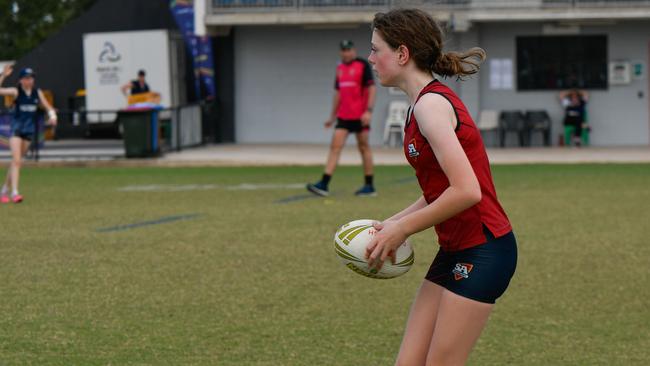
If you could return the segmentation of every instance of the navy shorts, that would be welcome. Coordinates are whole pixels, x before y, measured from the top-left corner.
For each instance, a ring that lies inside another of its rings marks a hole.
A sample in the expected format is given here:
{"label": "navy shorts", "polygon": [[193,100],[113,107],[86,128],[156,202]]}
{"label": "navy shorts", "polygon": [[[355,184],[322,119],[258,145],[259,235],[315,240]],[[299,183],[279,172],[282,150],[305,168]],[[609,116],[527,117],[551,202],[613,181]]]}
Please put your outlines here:
{"label": "navy shorts", "polygon": [[24,140],[28,141],[32,141],[34,137],[34,134],[32,133],[27,133],[15,131],[15,132],[12,133],[12,137],[18,137]]}
{"label": "navy shorts", "polygon": [[347,120],[339,118],[338,117],[337,123],[335,127],[337,129],[342,128],[340,129],[345,129],[353,133],[357,133],[370,130],[370,126],[363,126],[361,120]]}
{"label": "navy shorts", "polygon": [[477,246],[454,252],[446,252],[440,249],[429,269],[425,279],[437,284],[454,293],[470,299],[485,303],[494,303],[506,290],[515,271],[517,262],[517,247],[515,235],[511,232],[496,239],[489,231],[485,230],[488,242]]}
{"label": "navy shorts", "polygon": [[33,125],[13,120],[11,126],[11,137],[18,137],[24,140],[32,141],[35,133]]}

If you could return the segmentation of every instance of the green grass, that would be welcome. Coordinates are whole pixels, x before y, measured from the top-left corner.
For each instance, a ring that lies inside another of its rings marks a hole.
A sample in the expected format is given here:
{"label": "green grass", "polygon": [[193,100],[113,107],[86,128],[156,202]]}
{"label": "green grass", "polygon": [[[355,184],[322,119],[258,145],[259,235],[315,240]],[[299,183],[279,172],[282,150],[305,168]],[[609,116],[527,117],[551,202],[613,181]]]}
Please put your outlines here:
{"label": "green grass", "polygon": [[[305,194],[302,189],[232,190],[240,184],[293,184],[315,180],[320,174],[320,167],[300,168],[91,169],[29,168],[23,172],[22,191],[26,197],[25,204],[0,206],[0,365],[391,365],[398,348],[410,303],[438,247],[432,229],[412,237],[417,259],[411,271],[398,279],[382,281],[363,278],[340,265],[333,251],[332,236],[339,225],[356,218],[384,218],[415,200],[420,192],[409,167],[381,167],[376,170],[380,196],[370,200],[351,196],[361,182],[360,168],[341,168],[332,180],[333,196],[327,199],[307,199],[278,204],[279,199]],[[519,265],[509,290],[499,302],[469,361],[473,365],[638,365],[650,363],[650,165],[528,165],[493,167],[498,194],[514,225],[519,242]],[[202,185],[203,190],[171,192],[124,192],[122,186],[149,185]],[[98,232],[98,229],[187,214],[199,214],[196,218],[111,232]]]}

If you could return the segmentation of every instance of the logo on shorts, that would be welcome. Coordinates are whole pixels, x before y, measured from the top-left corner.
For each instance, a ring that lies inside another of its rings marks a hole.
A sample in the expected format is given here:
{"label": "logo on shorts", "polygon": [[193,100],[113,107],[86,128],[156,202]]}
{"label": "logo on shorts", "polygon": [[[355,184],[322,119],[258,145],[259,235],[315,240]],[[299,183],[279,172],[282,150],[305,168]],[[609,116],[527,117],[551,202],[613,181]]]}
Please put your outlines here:
{"label": "logo on shorts", "polygon": [[419,153],[416,148],[415,139],[412,139],[407,146],[408,150],[409,157],[414,158],[418,157],[419,155]]}
{"label": "logo on shorts", "polygon": [[457,263],[454,268],[452,272],[454,274],[454,278],[455,280],[459,280],[465,278],[465,279],[469,277],[469,274],[473,268],[473,265],[468,263]]}

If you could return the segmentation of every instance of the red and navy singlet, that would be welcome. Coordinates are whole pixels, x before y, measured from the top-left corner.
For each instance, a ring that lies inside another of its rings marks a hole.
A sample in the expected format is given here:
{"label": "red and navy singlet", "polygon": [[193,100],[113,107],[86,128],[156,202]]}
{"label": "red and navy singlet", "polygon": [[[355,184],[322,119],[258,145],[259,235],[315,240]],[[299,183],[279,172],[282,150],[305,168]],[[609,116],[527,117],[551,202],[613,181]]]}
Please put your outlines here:
{"label": "red and navy singlet", "polygon": [[[436,93],[448,100],[454,109],[457,121],[456,134],[480,184],[482,195],[481,201],[475,205],[435,226],[441,248],[446,251],[456,251],[476,246],[485,243],[487,239],[483,231],[484,225],[496,239],[512,231],[511,225],[503,209],[498,201],[492,178],[487,155],[480,133],[465,106],[456,94],[449,88],[435,79],[421,91],[417,99],[428,93]],[[404,151],[407,159],[415,170],[418,181],[427,203],[431,203],[439,197],[450,185],[447,177],[438,162],[427,140],[421,133],[415,115],[411,112],[405,128]]]}
{"label": "red and navy singlet", "polygon": [[358,58],[348,63],[340,63],[337,67],[336,74],[335,89],[339,90],[340,101],[337,113],[338,118],[346,120],[359,120],[368,107],[368,87],[374,84],[372,72],[369,64],[363,59]]}

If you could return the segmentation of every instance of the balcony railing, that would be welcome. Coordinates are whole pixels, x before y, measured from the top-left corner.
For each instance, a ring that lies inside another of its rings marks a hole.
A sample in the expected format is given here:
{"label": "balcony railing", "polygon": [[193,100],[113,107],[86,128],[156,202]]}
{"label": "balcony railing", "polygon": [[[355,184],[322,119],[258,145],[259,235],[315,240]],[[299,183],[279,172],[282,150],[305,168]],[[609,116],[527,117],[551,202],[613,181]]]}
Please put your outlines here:
{"label": "balcony railing", "polygon": [[415,6],[427,8],[437,8],[441,10],[486,10],[504,8],[538,9],[555,8],[619,8],[650,7],[650,0],[209,0],[207,13],[216,15],[225,12],[231,13],[236,12],[294,11],[339,10],[347,11],[354,10],[371,10]]}

